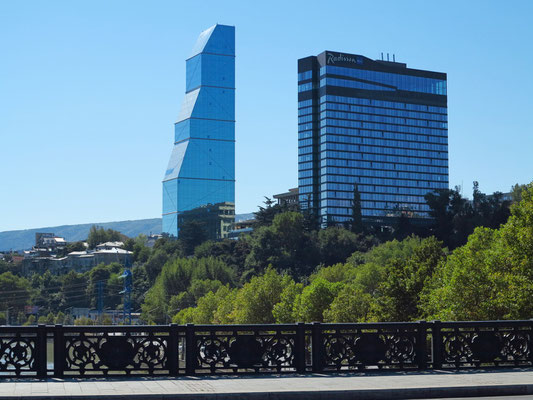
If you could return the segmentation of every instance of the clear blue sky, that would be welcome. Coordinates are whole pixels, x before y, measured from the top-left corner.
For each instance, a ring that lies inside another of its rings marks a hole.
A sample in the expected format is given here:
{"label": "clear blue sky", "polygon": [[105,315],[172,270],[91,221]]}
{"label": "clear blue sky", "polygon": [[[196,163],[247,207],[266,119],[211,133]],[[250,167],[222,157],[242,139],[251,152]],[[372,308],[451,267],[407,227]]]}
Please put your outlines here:
{"label": "clear blue sky", "polygon": [[408,63],[408,67],[448,72],[450,186],[465,184],[464,194],[470,196],[472,180],[478,180],[483,192],[508,191],[513,183],[528,183],[533,177],[531,117],[533,113],[533,23],[533,1],[265,1],[54,1],[3,1],[0,8],[0,231],[56,225],[160,217],[161,208],[161,182],[172,147],[174,125],[184,93],[185,62],[199,33],[217,22],[236,26],[236,122],[236,200],[238,213],[255,211],[265,196],[297,186],[297,59],[330,49],[378,58],[381,52],[395,53],[397,61]]}

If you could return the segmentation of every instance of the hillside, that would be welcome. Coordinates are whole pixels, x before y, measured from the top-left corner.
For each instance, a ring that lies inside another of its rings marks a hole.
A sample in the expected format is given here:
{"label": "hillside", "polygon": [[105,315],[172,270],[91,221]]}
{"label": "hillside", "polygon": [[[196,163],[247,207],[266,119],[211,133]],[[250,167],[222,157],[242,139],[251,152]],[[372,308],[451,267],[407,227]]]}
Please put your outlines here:
{"label": "hillside", "polygon": [[[161,218],[154,218],[148,219],[121,221],[101,223],[92,223],[72,225],[67,225],[20,230],[8,231],[0,232],[0,251],[17,250],[23,250],[31,248],[35,241],[35,232],[50,232],[63,237],[70,242],[86,239],[92,225],[100,226],[106,229],[111,229],[119,231],[129,237],[134,237],[140,234],[157,234],[161,233]],[[252,218],[254,214],[239,214],[235,216],[237,221],[244,219]]]}

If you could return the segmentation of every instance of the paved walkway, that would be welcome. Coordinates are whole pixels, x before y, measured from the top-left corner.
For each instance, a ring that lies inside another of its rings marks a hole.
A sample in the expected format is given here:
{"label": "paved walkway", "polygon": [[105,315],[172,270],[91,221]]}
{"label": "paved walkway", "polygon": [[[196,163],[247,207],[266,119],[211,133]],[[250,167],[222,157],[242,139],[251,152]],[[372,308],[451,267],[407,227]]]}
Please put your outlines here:
{"label": "paved walkway", "polygon": [[33,380],[14,380],[0,381],[0,399],[89,399],[181,399],[208,400],[267,399],[271,400],[294,399],[306,400],[311,399],[325,400],[411,398],[439,398],[484,396],[533,395],[533,370],[514,369],[505,371],[469,371],[453,372],[445,371],[361,374],[357,373],[321,375],[317,374],[299,375],[265,376],[258,377],[244,376],[189,377],[169,378],[93,379],[87,380],[73,379],[37,381]]}

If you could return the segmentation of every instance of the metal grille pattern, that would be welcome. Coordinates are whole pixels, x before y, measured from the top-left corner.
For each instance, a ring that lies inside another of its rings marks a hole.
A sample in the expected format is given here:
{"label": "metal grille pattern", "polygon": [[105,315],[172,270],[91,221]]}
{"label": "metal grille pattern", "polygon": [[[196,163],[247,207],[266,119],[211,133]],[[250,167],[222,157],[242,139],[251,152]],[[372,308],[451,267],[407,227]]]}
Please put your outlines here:
{"label": "metal grille pattern", "polygon": [[195,372],[213,374],[223,372],[227,373],[248,372],[296,372],[296,333],[295,326],[286,327],[279,325],[268,325],[264,327],[256,326],[230,326],[226,327],[206,326],[199,328],[206,331],[194,333],[194,346],[192,350],[197,354],[194,362]]}
{"label": "metal grille pattern", "polygon": [[345,371],[402,370],[533,367],[533,320],[521,321],[445,322],[427,322],[336,324],[224,325],[109,326],[54,326],[0,327],[0,378],[15,377],[62,377],[121,376],[140,375],[145,376],[168,375],[290,373]]}

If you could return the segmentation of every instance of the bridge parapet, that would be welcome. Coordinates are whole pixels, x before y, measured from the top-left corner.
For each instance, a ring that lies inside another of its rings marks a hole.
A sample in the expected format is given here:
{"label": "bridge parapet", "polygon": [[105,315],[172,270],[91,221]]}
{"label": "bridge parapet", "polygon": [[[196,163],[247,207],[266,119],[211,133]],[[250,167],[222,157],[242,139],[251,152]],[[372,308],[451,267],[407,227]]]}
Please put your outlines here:
{"label": "bridge parapet", "polygon": [[114,326],[0,326],[0,378],[23,377],[45,378],[50,377],[157,376],[285,373],[371,371],[527,367],[533,367],[533,320],[518,321],[428,322],[359,323],[335,324],[314,323],[249,325],[204,325]]}

